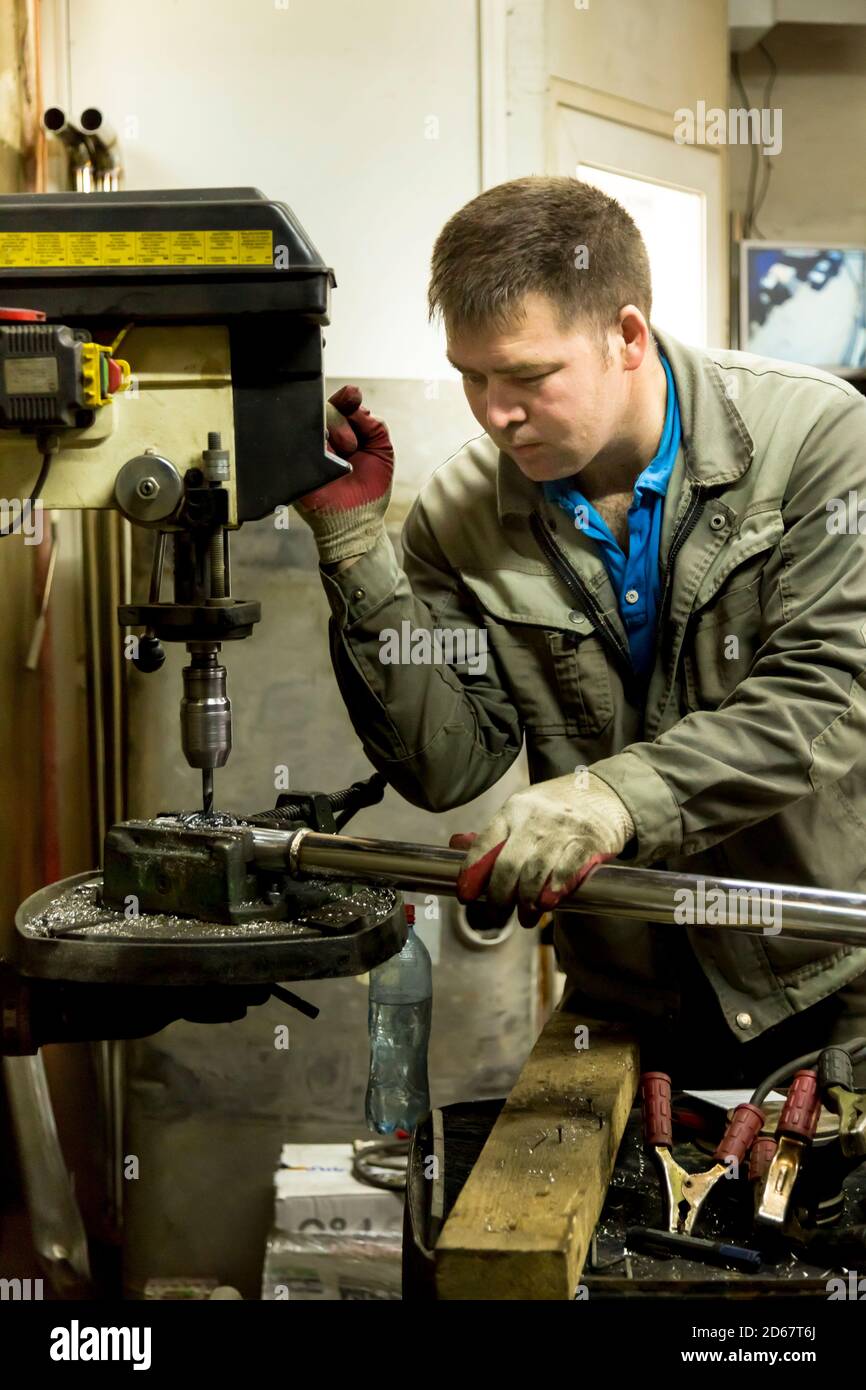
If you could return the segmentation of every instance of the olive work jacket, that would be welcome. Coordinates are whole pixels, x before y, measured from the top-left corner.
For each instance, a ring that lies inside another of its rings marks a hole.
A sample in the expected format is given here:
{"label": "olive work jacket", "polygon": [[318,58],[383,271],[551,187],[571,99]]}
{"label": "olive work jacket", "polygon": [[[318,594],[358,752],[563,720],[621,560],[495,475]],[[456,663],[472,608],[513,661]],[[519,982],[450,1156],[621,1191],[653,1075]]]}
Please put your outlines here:
{"label": "olive work jacket", "polygon": [[[634,676],[616,596],[594,543],[483,434],[443,464],[424,485],[405,522],[403,571],[386,536],[344,572],[322,576],[332,609],[331,652],[343,698],[370,760],[409,802],[436,812],[460,806],[494,785],[525,745],[533,783],[588,766],[623,799],[637,828],[629,862],[717,876],[866,893],[866,403],[848,383],[817,370],[732,351],[694,349],[653,330],[673,369],[684,434],[665,502],[660,558],[662,576],[656,660],[647,683]],[[643,921],[560,914],[555,939],[567,983],[564,1005],[630,1021],[667,1016],[677,1001],[677,954],[689,941],[735,1036],[746,1042],[866,972],[866,948],[779,936],[777,918],[766,912],[754,935],[705,926],[652,926]],[[435,630],[484,630],[488,657],[451,665],[414,657],[404,640],[401,659],[383,659],[385,634]]]}

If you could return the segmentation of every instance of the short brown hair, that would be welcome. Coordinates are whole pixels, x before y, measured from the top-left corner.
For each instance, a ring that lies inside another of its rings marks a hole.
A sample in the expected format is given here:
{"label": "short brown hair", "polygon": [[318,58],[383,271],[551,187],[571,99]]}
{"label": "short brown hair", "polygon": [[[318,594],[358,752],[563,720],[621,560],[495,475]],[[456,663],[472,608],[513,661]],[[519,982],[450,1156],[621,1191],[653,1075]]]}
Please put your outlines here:
{"label": "short brown hair", "polygon": [[649,322],[652,300],[650,268],[645,244],[630,214],[614,199],[593,186],[569,177],[528,176],[495,186],[474,198],[448,220],[434,245],[428,294],[430,319],[440,315],[454,329],[492,323],[503,326],[520,317],[523,297],[532,291],[546,294],[558,309],[561,327],[568,328],[579,318],[589,321],[599,333],[606,333],[625,304],[636,304]]}

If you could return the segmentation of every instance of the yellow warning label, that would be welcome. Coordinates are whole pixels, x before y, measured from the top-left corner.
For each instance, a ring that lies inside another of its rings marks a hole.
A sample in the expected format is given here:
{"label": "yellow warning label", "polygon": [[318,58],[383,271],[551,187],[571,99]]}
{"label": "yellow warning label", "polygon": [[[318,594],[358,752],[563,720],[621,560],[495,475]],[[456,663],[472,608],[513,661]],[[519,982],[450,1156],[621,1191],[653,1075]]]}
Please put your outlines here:
{"label": "yellow warning label", "polygon": [[171,263],[171,233],[163,231],[136,232],[136,264],[140,266],[155,265],[167,265]]}
{"label": "yellow warning label", "polygon": [[131,265],[136,264],[136,240],[134,232],[119,232],[100,233],[101,264],[108,266]]}
{"label": "yellow warning label", "polygon": [[100,264],[100,254],[99,233],[93,232],[77,232],[65,234],[67,239],[67,264],[71,266],[94,266]]}
{"label": "yellow warning label", "polygon": [[28,233],[0,233],[0,266],[31,266],[33,262],[33,253],[32,236]]}
{"label": "yellow warning label", "polygon": [[207,241],[206,258],[208,264],[238,264],[238,249],[239,233],[235,231],[223,230],[208,231],[206,235]]}
{"label": "yellow warning label", "polygon": [[48,232],[38,232],[32,234],[33,244],[33,266],[65,266],[67,262],[67,239],[66,234]]}
{"label": "yellow warning label", "polygon": [[171,236],[171,263],[176,265],[195,264],[204,264],[206,259],[206,234],[202,231],[190,231],[173,232]]}
{"label": "yellow warning label", "polygon": [[239,263],[244,264],[273,264],[272,233],[268,230],[247,230],[239,232]]}
{"label": "yellow warning label", "polygon": [[273,235],[271,230],[190,230],[39,232],[0,232],[0,269],[65,266],[69,267],[172,266],[273,265]]}

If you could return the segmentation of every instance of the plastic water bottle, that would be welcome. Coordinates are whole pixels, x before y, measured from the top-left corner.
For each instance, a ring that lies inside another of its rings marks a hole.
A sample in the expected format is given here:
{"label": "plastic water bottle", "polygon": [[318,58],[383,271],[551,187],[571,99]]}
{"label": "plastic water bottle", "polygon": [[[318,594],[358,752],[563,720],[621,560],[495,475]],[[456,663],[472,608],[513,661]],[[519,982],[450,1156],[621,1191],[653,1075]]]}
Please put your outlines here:
{"label": "plastic water bottle", "polygon": [[408,932],[406,943],[400,953],[370,971],[368,1021],[370,1040],[370,1068],[365,1108],[368,1127],[382,1134],[390,1134],[399,1129],[410,1132],[430,1108],[427,1057],[432,1011],[432,973],[429,952],[414,930],[414,906],[405,907]]}

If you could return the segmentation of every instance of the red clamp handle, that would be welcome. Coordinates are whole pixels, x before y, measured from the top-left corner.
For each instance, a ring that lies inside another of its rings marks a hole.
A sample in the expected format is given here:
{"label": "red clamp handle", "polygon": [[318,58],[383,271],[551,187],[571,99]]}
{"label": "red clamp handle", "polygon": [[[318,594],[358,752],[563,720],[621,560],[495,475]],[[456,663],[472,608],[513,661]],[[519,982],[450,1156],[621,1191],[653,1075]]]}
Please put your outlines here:
{"label": "red clamp handle", "polygon": [[758,1107],[749,1103],[744,1103],[737,1106],[714,1155],[716,1161],[721,1163],[733,1159],[737,1165],[742,1164],[762,1129],[765,1121],[764,1112]]}
{"label": "red clamp handle", "polygon": [[809,1143],[816,1132],[821,1106],[817,1083],[817,1073],[813,1068],[796,1072],[788,1091],[786,1100],[780,1115],[776,1131],[777,1137],[786,1135]]}
{"label": "red clamp handle", "polygon": [[641,1100],[643,1115],[644,1139],[648,1147],[671,1147],[673,1140],[671,1101],[671,1079],[667,1074],[659,1072],[647,1072],[641,1076]]}
{"label": "red clamp handle", "polygon": [[749,1175],[750,1182],[763,1181],[768,1171],[777,1147],[776,1138],[762,1135],[755,1139],[750,1152]]}

